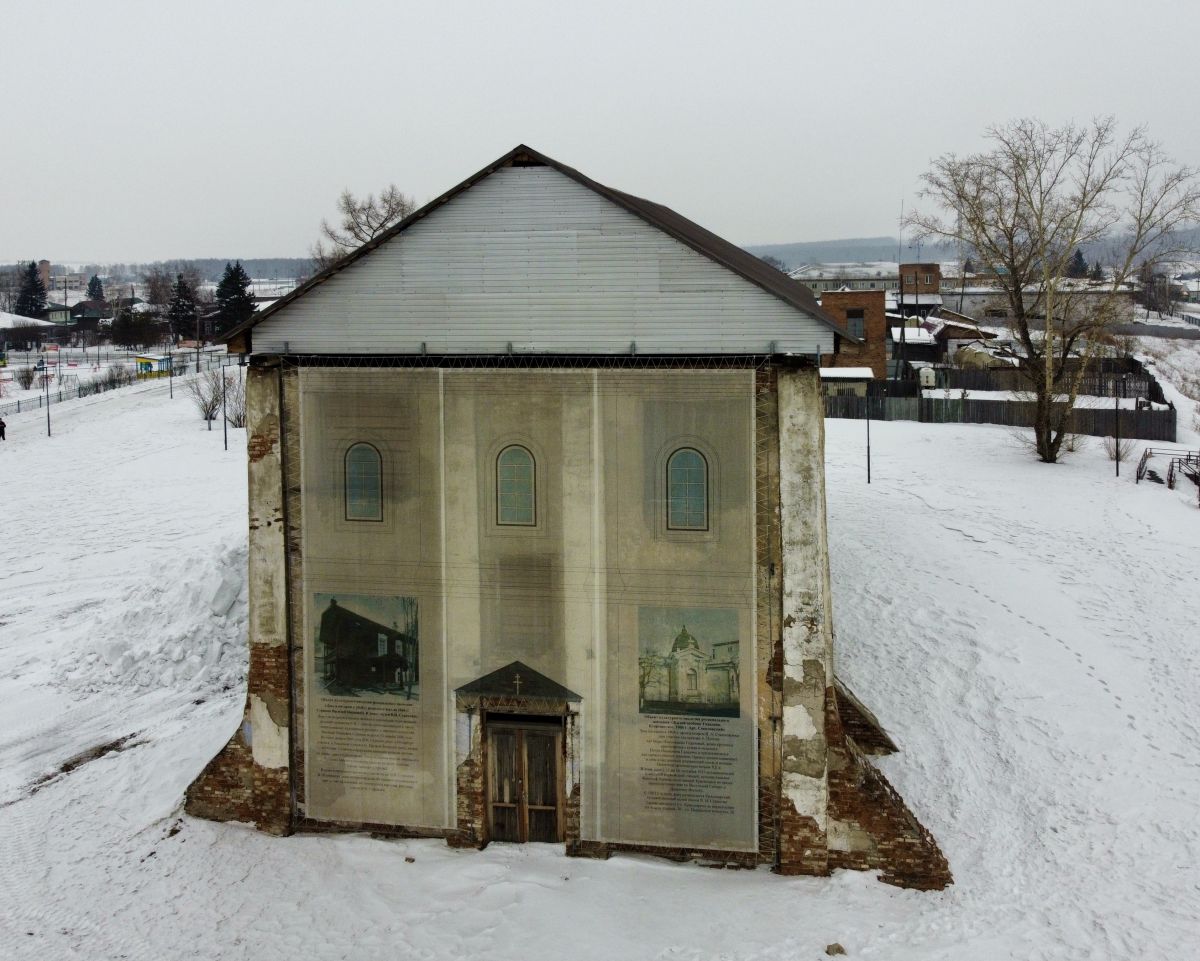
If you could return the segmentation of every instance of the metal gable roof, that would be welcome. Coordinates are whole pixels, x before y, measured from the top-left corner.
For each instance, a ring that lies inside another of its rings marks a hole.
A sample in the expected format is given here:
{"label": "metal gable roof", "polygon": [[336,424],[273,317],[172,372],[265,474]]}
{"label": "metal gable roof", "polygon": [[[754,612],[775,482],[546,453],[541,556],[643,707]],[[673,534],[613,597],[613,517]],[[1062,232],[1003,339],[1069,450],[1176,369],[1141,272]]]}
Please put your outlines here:
{"label": "metal gable roof", "polygon": [[665,206],[610,188],[523,144],[516,147],[318,274],[226,334],[223,340],[228,343],[243,337],[262,321],[272,316],[496,171],[507,166],[548,166],[614,203],[716,263],[731,271],[848,340],[852,340],[831,316],[821,308],[809,288],[754,256]]}

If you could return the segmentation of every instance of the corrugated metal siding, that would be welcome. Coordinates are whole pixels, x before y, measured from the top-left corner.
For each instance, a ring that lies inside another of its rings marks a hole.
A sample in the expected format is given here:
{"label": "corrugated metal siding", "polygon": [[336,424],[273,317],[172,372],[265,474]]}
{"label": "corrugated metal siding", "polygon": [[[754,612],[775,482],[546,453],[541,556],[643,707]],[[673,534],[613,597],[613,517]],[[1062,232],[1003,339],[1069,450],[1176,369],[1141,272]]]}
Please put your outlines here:
{"label": "corrugated metal siding", "polygon": [[808,354],[833,352],[833,334],[824,325],[550,167],[504,167],[254,328],[254,352],[409,354],[460,354],[515,352],[566,353],[627,353],[634,342],[638,353],[764,353],[774,341],[776,351]]}

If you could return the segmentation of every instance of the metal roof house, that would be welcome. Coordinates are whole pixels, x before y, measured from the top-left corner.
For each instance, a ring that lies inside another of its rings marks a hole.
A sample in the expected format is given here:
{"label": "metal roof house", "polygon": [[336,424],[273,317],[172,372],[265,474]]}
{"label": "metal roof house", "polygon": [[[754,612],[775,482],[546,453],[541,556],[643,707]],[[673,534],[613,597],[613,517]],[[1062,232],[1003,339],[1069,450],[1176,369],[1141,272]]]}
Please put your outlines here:
{"label": "metal roof house", "polygon": [[[250,666],[243,722],[187,792],[189,814],[252,822],[265,831],[358,830],[441,838],[458,847],[543,841],[592,858],[631,850],[817,875],[839,868],[880,868],[883,881],[921,888],[945,887],[951,874],[935,842],[865,756],[895,749],[875,719],[835,678],[824,502],[823,405],[816,360],[841,332],[804,286],[667,207],[615,190],[522,144],[230,332],[230,348],[247,352]],[[331,640],[331,611],[353,626],[352,641]]]}

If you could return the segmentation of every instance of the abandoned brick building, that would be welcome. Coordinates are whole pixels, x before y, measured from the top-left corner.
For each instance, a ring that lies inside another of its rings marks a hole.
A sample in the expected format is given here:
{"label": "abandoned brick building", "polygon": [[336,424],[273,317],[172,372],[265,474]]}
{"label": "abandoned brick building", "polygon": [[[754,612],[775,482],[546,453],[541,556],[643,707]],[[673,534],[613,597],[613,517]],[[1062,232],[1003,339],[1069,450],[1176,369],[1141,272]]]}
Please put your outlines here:
{"label": "abandoned brick building", "polygon": [[841,867],[881,869],[884,881],[931,889],[951,879],[937,845],[865,756],[895,749],[875,720],[834,677],[823,467],[823,408],[815,363],[842,331],[800,284],[667,208],[609,188],[525,146],[517,147],[261,313],[230,337],[248,357],[250,669],[244,721],[188,790],[187,810],[196,816],[252,822],[264,831],[355,830],[438,838],[466,848],[501,841],[561,842],[568,854],[598,857],[629,849],[814,875]]}

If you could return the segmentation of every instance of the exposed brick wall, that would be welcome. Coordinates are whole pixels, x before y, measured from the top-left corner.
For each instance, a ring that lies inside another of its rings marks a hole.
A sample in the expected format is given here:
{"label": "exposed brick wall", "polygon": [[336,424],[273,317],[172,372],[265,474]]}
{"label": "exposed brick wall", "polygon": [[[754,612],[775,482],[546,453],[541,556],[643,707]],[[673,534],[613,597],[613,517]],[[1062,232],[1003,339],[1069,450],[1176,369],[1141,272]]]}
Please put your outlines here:
{"label": "exposed brick wall", "polygon": [[292,827],[286,804],[281,808],[280,800],[288,798],[288,778],[286,769],[265,768],[255,763],[240,727],[219,754],[210,761],[201,774],[187,789],[184,808],[187,814],[216,821],[236,821],[249,823],[268,833],[279,835],[290,834]]}
{"label": "exposed brick wall", "polygon": [[581,803],[580,785],[576,783],[565,799],[564,822],[564,838],[569,854],[572,843],[579,843],[581,835],[581,821],[580,817]]}
{"label": "exposed brick wall", "polygon": [[837,697],[837,709],[843,731],[865,755],[886,755],[898,752],[898,748],[876,719],[839,680],[835,678],[835,689]]}
{"label": "exposed brick wall", "polygon": [[254,791],[253,776],[253,764],[249,748],[244,742],[240,727],[220,753],[209,762],[200,775],[186,791],[185,811],[194,816],[215,820],[238,820],[254,823],[258,821],[252,812]]}
{"label": "exposed brick wall", "polygon": [[[939,263],[930,263],[912,263],[900,265],[900,278],[901,290],[905,296],[912,294],[941,294],[941,269]],[[912,282],[907,281],[911,276]]]}
{"label": "exposed brick wall", "polygon": [[815,819],[798,814],[790,799],[783,795],[780,801],[779,834],[779,859],[775,869],[778,873],[786,875],[827,875],[830,869],[826,833]]}
{"label": "exposed brick wall", "polygon": [[456,771],[456,830],[447,838],[451,846],[462,848],[483,848],[486,844],[486,809],[484,764],[481,746],[473,746],[473,754],[459,765]]}
{"label": "exposed brick wall", "polygon": [[848,329],[847,311],[853,309],[863,310],[864,326],[863,344],[855,344],[839,337],[835,354],[822,356],[821,365],[827,367],[870,367],[876,378],[885,378],[887,374],[887,359],[886,354],[887,328],[885,291],[881,290],[858,290],[854,291],[827,291],[822,296],[821,303],[823,308],[835,318],[843,329]]}
{"label": "exposed brick wall", "polygon": [[830,740],[829,817],[845,826],[859,840],[849,846],[828,850],[829,867],[881,871],[880,880],[897,886],[925,890],[941,890],[953,882],[949,865],[931,834],[922,826],[887,780],[845,736],[835,705],[826,723]]}

